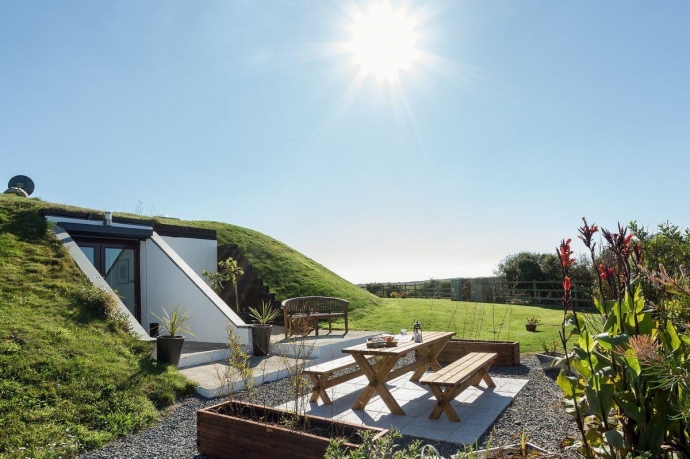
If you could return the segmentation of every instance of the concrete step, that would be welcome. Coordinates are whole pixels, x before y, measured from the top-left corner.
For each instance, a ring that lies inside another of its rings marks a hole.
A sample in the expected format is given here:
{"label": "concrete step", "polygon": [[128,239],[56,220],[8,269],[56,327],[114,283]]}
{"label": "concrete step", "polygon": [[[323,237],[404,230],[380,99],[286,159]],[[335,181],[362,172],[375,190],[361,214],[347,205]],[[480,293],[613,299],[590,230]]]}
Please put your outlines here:
{"label": "concrete step", "polygon": [[[202,397],[211,398],[221,396],[229,393],[243,390],[245,386],[244,382],[234,369],[224,362],[216,362],[202,365],[180,369],[180,373],[198,384],[196,390]],[[296,373],[300,365],[308,366],[314,363],[310,360],[298,359],[274,355],[263,357],[250,357],[249,361],[253,374],[253,382],[255,386],[285,378]]]}
{"label": "concrete step", "polygon": [[[351,346],[365,342],[366,338],[378,334],[377,332],[350,331],[346,333],[342,330],[334,330],[329,333],[327,329],[319,331],[319,337],[313,332],[305,336],[284,337],[283,327],[274,326],[267,357],[251,357],[250,362],[254,375],[254,386],[285,378],[294,373],[300,365],[305,367],[343,357],[342,349]],[[180,372],[198,384],[197,391],[200,395],[209,398],[226,394],[230,391],[238,391],[244,389],[244,383],[226,363],[230,353],[225,344],[202,343],[192,343],[183,352],[179,363]]]}

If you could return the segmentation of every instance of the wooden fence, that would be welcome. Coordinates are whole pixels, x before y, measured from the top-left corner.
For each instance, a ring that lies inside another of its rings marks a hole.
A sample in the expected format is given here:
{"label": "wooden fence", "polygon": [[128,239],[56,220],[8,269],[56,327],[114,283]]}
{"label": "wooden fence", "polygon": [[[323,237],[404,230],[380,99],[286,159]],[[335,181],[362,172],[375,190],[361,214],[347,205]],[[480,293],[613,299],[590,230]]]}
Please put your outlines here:
{"label": "wooden fence", "polygon": [[[459,301],[510,304],[530,304],[537,305],[558,306],[562,305],[562,283],[558,281],[533,281],[509,283],[500,278],[483,278],[436,280],[414,282],[366,284],[361,287],[380,297],[389,297],[402,296],[410,298],[428,298],[449,299]],[[576,307],[585,308],[593,307],[591,296],[592,285],[574,282],[572,292],[573,301]]]}

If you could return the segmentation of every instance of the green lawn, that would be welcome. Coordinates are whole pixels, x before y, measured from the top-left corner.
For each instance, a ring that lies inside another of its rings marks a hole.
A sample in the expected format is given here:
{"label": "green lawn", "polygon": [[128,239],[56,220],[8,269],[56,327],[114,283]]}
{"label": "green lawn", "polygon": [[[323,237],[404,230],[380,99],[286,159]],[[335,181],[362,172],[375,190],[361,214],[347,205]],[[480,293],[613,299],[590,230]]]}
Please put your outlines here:
{"label": "green lawn", "polygon": [[[351,329],[383,331],[391,333],[398,333],[402,327],[411,330],[415,320],[419,320],[424,330],[435,331],[457,331],[456,338],[489,340],[519,341],[521,353],[533,353],[541,351],[540,338],[550,343],[554,340],[559,340],[558,335],[563,317],[562,309],[535,306],[474,303],[434,299],[382,299],[382,305],[373,307],[367,310],[366,315],[357,315],[351,319],[349,324]],[[527,332],[524,325],[526,317],[537,317],[541,320],[536,332]],[[587,313],[588,318],[595,319],[595,314]]]}

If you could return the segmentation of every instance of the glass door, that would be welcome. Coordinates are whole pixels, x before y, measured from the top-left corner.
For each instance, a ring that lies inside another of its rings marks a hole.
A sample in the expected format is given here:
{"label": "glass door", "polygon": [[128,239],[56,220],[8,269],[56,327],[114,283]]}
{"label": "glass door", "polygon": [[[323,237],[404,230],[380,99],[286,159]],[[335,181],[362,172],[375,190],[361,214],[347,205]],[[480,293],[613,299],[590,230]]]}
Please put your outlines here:
{"label": "glass door", "polygon": [[139,272],[139,247],[138,242],[125,242],[84,240],[74,238],[83,252],[103,277],[112,289],[117,293],[121,300],[139,322],[141,322],[140,311]]}

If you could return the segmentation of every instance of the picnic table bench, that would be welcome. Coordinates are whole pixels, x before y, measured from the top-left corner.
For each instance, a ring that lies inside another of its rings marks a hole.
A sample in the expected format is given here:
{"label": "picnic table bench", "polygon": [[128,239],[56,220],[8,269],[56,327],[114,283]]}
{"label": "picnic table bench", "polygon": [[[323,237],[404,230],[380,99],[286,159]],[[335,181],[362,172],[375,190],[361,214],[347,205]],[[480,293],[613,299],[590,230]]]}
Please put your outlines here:
{"label": "picnic table bench", "polygon": [[495,387],[495,384],[489,375],[488,370],[492,363],[497,358],[497,353],[490,353],[472,352],[443,368],[432,373],[427,374],[420,379],[420,383],[427,385],[436,398],[437,402],[428,419],[438,419],[443,411],[451,421],[458,422],[461,420],[451,405],[451,401],[460,393],[472,385],[477,386],[483,379],[489,387]]}
{"label": "picnic table bench", "polygon": [[[327,389],[360,376],[364,373],[358,366],[355,360],[352,356],[347,356],[342,358],[305,368],[304,373],[308,375],[314,384],[310,402],[316,402],[320,397],[325,404],[333,404],[326,391]],[[334,373],[353,367],[354,371],[334,377],[332,377]]]}
{"label": "picnic table bench", "polygon": [[344,317],[345,327],[346,334],[348,330],[348,309],[349,301],[337,298],[316,296],[309,296],[307,297],[300,297],[284,300],[281,305],[284,317],[285,338],[297,331],[303,334],[307,333],[313,328],[318,337],[318,320],[328,320],[329,328],[329,332],[333,330],[331,321],[335,318]]}

